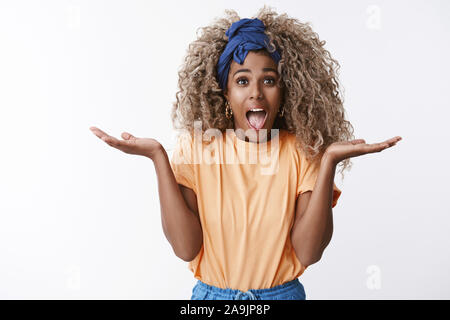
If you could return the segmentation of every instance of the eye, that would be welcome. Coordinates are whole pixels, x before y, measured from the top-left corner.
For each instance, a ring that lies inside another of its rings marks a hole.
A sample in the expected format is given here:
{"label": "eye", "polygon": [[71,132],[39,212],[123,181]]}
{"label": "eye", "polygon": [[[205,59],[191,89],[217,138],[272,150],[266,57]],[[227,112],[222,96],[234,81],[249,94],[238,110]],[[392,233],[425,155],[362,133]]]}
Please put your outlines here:
{"label": "eye", "polygon": [[245,78],[240,78],[236,81],[238,85],[239,84],[243,84],[239,82],[242,81],[247,81],[247,79]]}
{"label": "eye", "polygon": [[274,84],[275,83],[275,79],[271,77],[267,77],[269,78],[265,78],[265,80],[269,80],[272,81],[268,84]]}
{"label": "eye", "polygon": [[[274,84],[276,80],[276,79],[272,77],[268,77],[263,80],[265,81],[269,81],[268,84]],[[236,84],[243,85],[247,83],[243,83],[240,81],[247,81],[247,82],[249,81],[245,78],[240,78],[236,80]]]}

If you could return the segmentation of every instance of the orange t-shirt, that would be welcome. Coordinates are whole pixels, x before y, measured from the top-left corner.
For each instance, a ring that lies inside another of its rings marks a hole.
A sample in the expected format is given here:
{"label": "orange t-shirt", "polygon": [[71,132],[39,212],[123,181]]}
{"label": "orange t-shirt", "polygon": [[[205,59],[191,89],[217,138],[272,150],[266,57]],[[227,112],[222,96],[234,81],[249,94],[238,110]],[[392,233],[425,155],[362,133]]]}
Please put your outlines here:
{"label": "orange t-shirt", "polygon": [[[189,269],[194,273],[194,277],[207,284],[222,288],[238,289],[242,291],[270,288],[292,280],[300,276],[306,268],[301,264],[296,255],[290,239],[290,231],[294,222],[296,198],[299,194],[313,189],[317,178],[319,166],[308,163],[303,153],[295,146],[296,136],[285,130],[279,130],[268,142],[260,143],[247,142],[238,138],[231,128],[220,134],[219,130],[214,131],[217,135],[209,141],[201,135],[192,137],[188,132],[178,136],[177,144],[170,162],[178,183],[192,189],[197,197],[199,215],[203,233],[203,244],[197,256],[189,264]],[[341,192],[334,183],[332,208],[336,205]]]}

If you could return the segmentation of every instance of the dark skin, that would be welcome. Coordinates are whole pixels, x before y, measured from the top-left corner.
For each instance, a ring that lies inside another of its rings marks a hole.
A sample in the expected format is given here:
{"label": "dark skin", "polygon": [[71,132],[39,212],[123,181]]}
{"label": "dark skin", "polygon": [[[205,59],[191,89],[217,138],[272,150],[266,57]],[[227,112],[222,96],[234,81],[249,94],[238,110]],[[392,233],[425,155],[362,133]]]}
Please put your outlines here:
{"label": "dark skin", "polygon": [[[122,133],[123,141],[109,135],[96,127],[90,127],[92,132],[110,146],[129,154],[142,155],[153,160],[158,179],[158,185],[161,207],[161,214],[164,233],[172,246],[176,255],[185,261],[190,261],[195,258],[201,248],[203,238],[197,204],[197,197],[193,190],[184,186],[177,184],[166,151],[159,142],[151,138],[138,138],[126,132]],[[291,240],[297,257],[303,266],[308,266],[320,260],[323,252],[331,239],[333,230],[332,201],[334,177],[337,164],[345,159],[382,151],[395,145],[402,138],[398,136],[380,143],[368,144],[362,139],[334,143],[329,146],[321,159],[318,177],[313,191],[309,191],[299,195],[296,200],[295,219],[291,232]],[[230,103],[233,111],[234,123],[234,129],[249,130],[255,134],[249,138],[251,142],[259,143],[256,131],[248,126],[245,113],[249,106],[256,104],[263,104],[268,112],[267,118],[263,128],[271,129],[277,116],[283,94],[282,88],[273,83],[281,80],[276,72],[262,69],[266,68],[277,69],[274,61],[266,54],[262,53],[249,52],[243,66],[233,62],[230,67],[227,89],[224,95]],[[245,140],[245,136],[240,135],[238,130],[237,134],[240,139]],[[240,69],[247,69],[249,71],[234,73]]]}
{"label": "dark skin", "polygon": [[282,101],[283,93],[283,89],[279,87],[280,77],[277,70],[277,65],[268,53],[264,51],[255,52],[250,51],[247,55],[242,65],[233,60],[230,67],[227,84],[227,88],[224,94],[233,112],[234,130],[241,129],[244,131],[237,131],[236,134],[239,139],[246,140],[243,132],[248,131],[248,142],[259,142],[259,136],[256,130],[250,127],[247,122],[246,111],[251,107],[255,105],[263,105],[268,113],[267,118],[262,128],[267,130],[268,140],[271,140],[269,135],[277,116]]}
{"label": "dark skin", "polygon": [[203,234],[198,212],[197,199],[193,190],[177,183],[172,169],[170,165],[169,158],[163,146],[156,140],[152,138],[138,138],[127,132],[122,132],[122,140],[116,138],[95,127],[89,128],[96,136],[104,141],[108,145],[128,154],[144,156],[150,158],[154,164],[157,177],[161,212],[161,219],[164,234],[171,245],[176,256],[185,261],[189,261],[193,260],[201,248],[203,241]]}
{"label": "dark skin", "polygon": [[[322,159],[318,177],[314,190],[303,193],[297,196],[295,221],[291,233],[291,241],[300,262],[305,266],[312,264],[319,261],[332,236],[333,229],[332,212],[332,201],[334,177],[337,164],[343,160],[365,154],[379,152],[396,144],[402,138],[397,136],[381,143],[367,144],[361,139],[344,142],[337,142],[330,145],[326,150]],[[267,108],[268,116],[262,129],[271,129],[274,123],[282,101],[283,89],[277,83],[281,80],[277,71],[277,66],[274,60],[265,51],[255,52],[250,51],[242,65],[232,60],[228,77],[227,88],[224,94],[230,105],[233,112],[234,124],[234,130],[241,129],[250,133],[249,141],[259,143],[259,137],[254,129],[249,126],[246,120],[246,112],[250,106],[262,104]],[[242,140],[248,138],[239,131],[235,134]]]}
{"label": "dark skin", "polygon": [[319,173],[313,190],[300,194],[297,199],[296,206],[296,214],[294,224],[291,231],[291,240],[298,259],[304,266],[308,266],[319,261],[332,236],[333,228],[332,203],[334,177],[337,164],[346,159],[372,153],[377,153],[393,146],[403,138],[397,136],[380,143],[368,144],[362,139],[334,143],[329,146],[321,159]]}

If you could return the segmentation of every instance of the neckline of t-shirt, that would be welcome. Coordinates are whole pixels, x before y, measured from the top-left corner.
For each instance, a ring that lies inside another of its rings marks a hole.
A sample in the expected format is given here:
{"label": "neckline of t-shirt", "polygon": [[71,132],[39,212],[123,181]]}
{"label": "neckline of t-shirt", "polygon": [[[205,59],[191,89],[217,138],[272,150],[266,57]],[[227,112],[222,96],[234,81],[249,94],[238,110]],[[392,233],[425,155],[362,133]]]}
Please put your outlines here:
{"label": "neckline of t-shirt", "polygon": [[[259,143],[249,142],[239,139],[236,134],[234,129],[226,131],[227,135],[230,135],[239,149],[243,149],[247,153],[259,153],[268,152],[271,147],[273,139],[278,136],[278,147],[280,146],[282,138],[287,132],[286,130],[282,129],[278,129],[278,134],[273,137],[268,141],[263,142]],[[269,151],[273,153],[273,150]]]}

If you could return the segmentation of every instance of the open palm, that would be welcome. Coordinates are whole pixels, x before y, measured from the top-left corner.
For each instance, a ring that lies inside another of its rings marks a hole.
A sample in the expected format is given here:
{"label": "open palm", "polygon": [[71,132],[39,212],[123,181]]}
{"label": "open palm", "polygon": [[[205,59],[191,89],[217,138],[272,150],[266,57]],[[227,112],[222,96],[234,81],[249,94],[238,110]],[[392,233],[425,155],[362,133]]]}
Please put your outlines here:
{"label": "open palm", "polygon": [[348,158],[355,157],[370,153],[380,152],[383,150],[393,146],[402,139],[399,135],[383,142],[371,144],[367,144],[364,139],[359,139],[348,141],[336,142],[330,145],[326,150],[326,154],[333,160],[335,164],[339,163],[339,162]]}
{"label": "open palm", "polygon": [[121,133],[124,140],[120,140],[114,137],[109,135],[103,131],[96,127],[90,127],[90,129],[97,137],[101,139],[109,145],[126,153],[145,156],[153,159],[154,155],[160,150],[161,150],[162,146],[158,141],[152,138],[138,138],[126,132]]}

